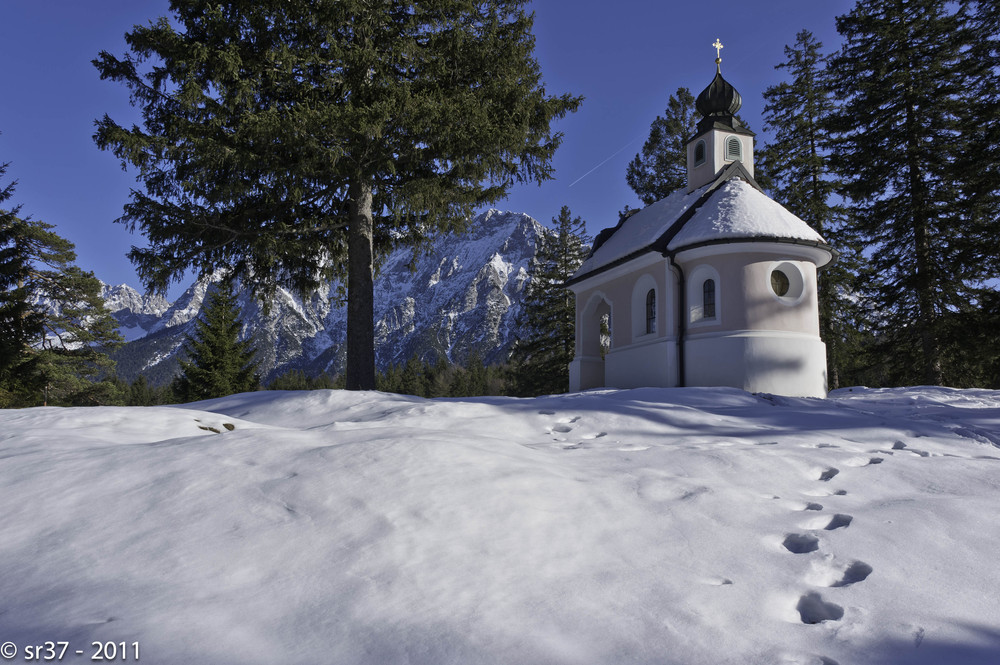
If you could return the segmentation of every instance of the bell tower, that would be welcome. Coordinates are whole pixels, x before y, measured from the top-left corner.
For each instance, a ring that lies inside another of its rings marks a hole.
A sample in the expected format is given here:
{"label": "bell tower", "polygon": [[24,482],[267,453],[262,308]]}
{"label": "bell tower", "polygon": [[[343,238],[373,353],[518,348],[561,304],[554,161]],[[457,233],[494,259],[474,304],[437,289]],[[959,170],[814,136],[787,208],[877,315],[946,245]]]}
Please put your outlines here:
{"label": "bell tower", "polygon": [[740,161],[752,177],[754,172],[754,133],[743,126],[735,116],[742,104],[742,98],[736,89],[721,76],[721,42],[717,39],[713,45],[717,51],[717,72],[711,83],[697,96],[696,109],[703,116],[697,125],[697,133],[687,144],[688,193],[715,180],[720,171],[734,161]]}

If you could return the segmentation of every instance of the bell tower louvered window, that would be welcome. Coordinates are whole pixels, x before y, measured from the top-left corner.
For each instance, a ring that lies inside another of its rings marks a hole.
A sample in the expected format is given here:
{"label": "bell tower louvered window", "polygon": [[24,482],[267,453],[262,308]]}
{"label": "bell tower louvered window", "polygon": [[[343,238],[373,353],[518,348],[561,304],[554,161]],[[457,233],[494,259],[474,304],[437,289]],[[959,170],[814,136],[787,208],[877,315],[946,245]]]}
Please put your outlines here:
{"label": "bell tower louvered window", "polygon": [[694,163],[696,167],[706,162],[706,143],[704,140],[700,140],[695,144],[694,155]]}
{"label": "bell tower louvered window", "polygon": [[735,137],[729,137],[726,141],[726,160],[729,161],[742,160],[742,148],[739,139]]}

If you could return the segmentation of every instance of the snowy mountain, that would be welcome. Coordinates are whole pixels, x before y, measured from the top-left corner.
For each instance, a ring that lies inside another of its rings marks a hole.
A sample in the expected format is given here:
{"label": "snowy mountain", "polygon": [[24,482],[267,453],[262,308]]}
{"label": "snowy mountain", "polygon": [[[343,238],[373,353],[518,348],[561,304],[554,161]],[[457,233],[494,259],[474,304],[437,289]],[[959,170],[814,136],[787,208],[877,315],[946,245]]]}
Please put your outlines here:
{"label": "snowy mountain", "polygon": [[[490,210],[476,217],[465,235],[439,237],[415,256],[412,249],[398,249],[386,257],[375,282],[376,362],[381,370],[415,356],[430,360],[443,355],[453,362],[462,363],[475,351],[487,362],[503,362],[514,340],[515,324],[539,236],[547,230],[526,214]],[[249,293],[241,294],[245,335],[254,338],[265,379],[298,368],[309,374],[336,373],[343,367],[346,335],[346,304],[337,299],[337,284],[329,284],[307,299],[279,288],[267,315]],[[169,381],[177,367],[177,356],[212,284],[211,278],[197,281],[174,303],[142,297],[128,286],[108,287],[108,304],[130,342],[118,355],[120,376],[130,381],[142,373],[153,385]]]}
{"label": "snowy mountain", "polygon": [[26,661],[26,648],[53,640],[70,641],[67,658],[95,643],[119,645],[157,665],[263,663],[290,665],[501,665],[994,665],[1000,652],[1000,519],[1000,391],[929,388],[837,391],[828,399],[776,398],[721,388],[608,390],[541,398],[422,399],[367,391],[257,392],[175,407],[40,408],[0,411],[0,635],[8,660]]}
{"label": "snowy mountain", "polygon": [[161,320],[164,314],[170,307],[170,303],[162,296],[156,295],[142,294],[130,286],[124,284],[115,286],[103,285],[101,295],[105,302],[105,307],[111,311],[120,324],[119,331],[126,340],[130,341],[143,337],[156,327]]}

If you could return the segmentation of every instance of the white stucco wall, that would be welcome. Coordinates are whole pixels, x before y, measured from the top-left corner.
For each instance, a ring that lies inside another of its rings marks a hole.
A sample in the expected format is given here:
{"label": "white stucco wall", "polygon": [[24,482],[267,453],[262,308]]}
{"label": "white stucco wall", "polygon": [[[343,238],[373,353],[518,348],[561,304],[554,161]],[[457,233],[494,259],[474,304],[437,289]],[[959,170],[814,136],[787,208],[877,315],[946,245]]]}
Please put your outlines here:
{"label": "white stucco wall", "polygon": [[[815,248],[774,242],[717,244],[680,252],[676,258],[685,274],[685,386],[732,386],[750,391],[801,396],[824,396],[826,392],[826,349],[819,335]],[[571,390],[605,387],[679,386],[677,309],[679,294],[677,277],[666,258],[648,255],[573,287],[577,297],[577,355],[570,368]],[[604,359],[595,343],[596,312],[611,312],[611,345]],[[716,316],[706,320],[701,314],[702,282],[709,277],[716,283]],[[651,287],[657,292],[657,324],[654,333],[645,333],[645,295]],[[777,267],[790,277],[789,293],[782,298],[771,288],[771,273]]]}
{"label": "white stucco wall", "polygon": [[694,335],[686,340],[686,386],[728,386],[741,388],[750,392],[761,392],[792,396],[825,397],[827,393],[826,345],[816,336],[775,331],[757,331],[745,330],[722,333]]}
{"label": "white stucco wall", "polygon": [[658,338],[651,341],[638,343],[612,350],[605,359],[606,366],[605,383],[607,387],[625,388],[644,387],[675,387],[678,381],[676,359],[677,355],[676,342],[673,338]]}
{"label": "white stucco wall", "polygon": [[[570,366],[570,390],[579,390],[602,386],[626,388],[648,386],[677,386],[676,349],[676,280],[669,268],[667,260],[655,254],[649,254],[621,268],[607,272],[573,289],[576,296],[576,356]],[[604,311],[611,311],[610,347],[603,360],[595,346],[599,316]],[[650,288],[656,292],[656,324],[653,333],[645,333],[645,299]]]}

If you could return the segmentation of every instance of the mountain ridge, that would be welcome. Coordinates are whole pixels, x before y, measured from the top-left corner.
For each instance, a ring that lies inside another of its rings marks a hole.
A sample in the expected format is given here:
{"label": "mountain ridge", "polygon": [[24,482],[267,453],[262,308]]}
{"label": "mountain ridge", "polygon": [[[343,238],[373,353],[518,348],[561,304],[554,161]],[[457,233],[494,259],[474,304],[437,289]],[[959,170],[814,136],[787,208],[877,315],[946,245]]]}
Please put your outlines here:
{"label": "mountain ridge", "polygon": [[[551,231],[525,213],[491,209],[473,218],[466,233],[436,236],[422,249],[404,247],[388,252],[381,264],[374,287],[376,367],[384,371],[413,357],[432,362],[441,357],[462,365],[475,353],[486,363],[503,363],[508,357],[516,336],[516,323],[540,235]],[[251,293],[238,289],[243,323],[242,339],[253,338],[265,383],[290,370],[300,370],[310,376],[341,373],[345,362],[346,304],[337,297],[340,284],[333,280],[305,298],[279,287],[266,311]],[[219,275],[196,280],[172,304],[159,296],[143,295],[129,285],[105,286],[103,294],[128,343],[115,353],[120,377],[131,382],[142,374],[152,386],[168,383],[177,373],[185,337],[193,333],[194,322]]]}

